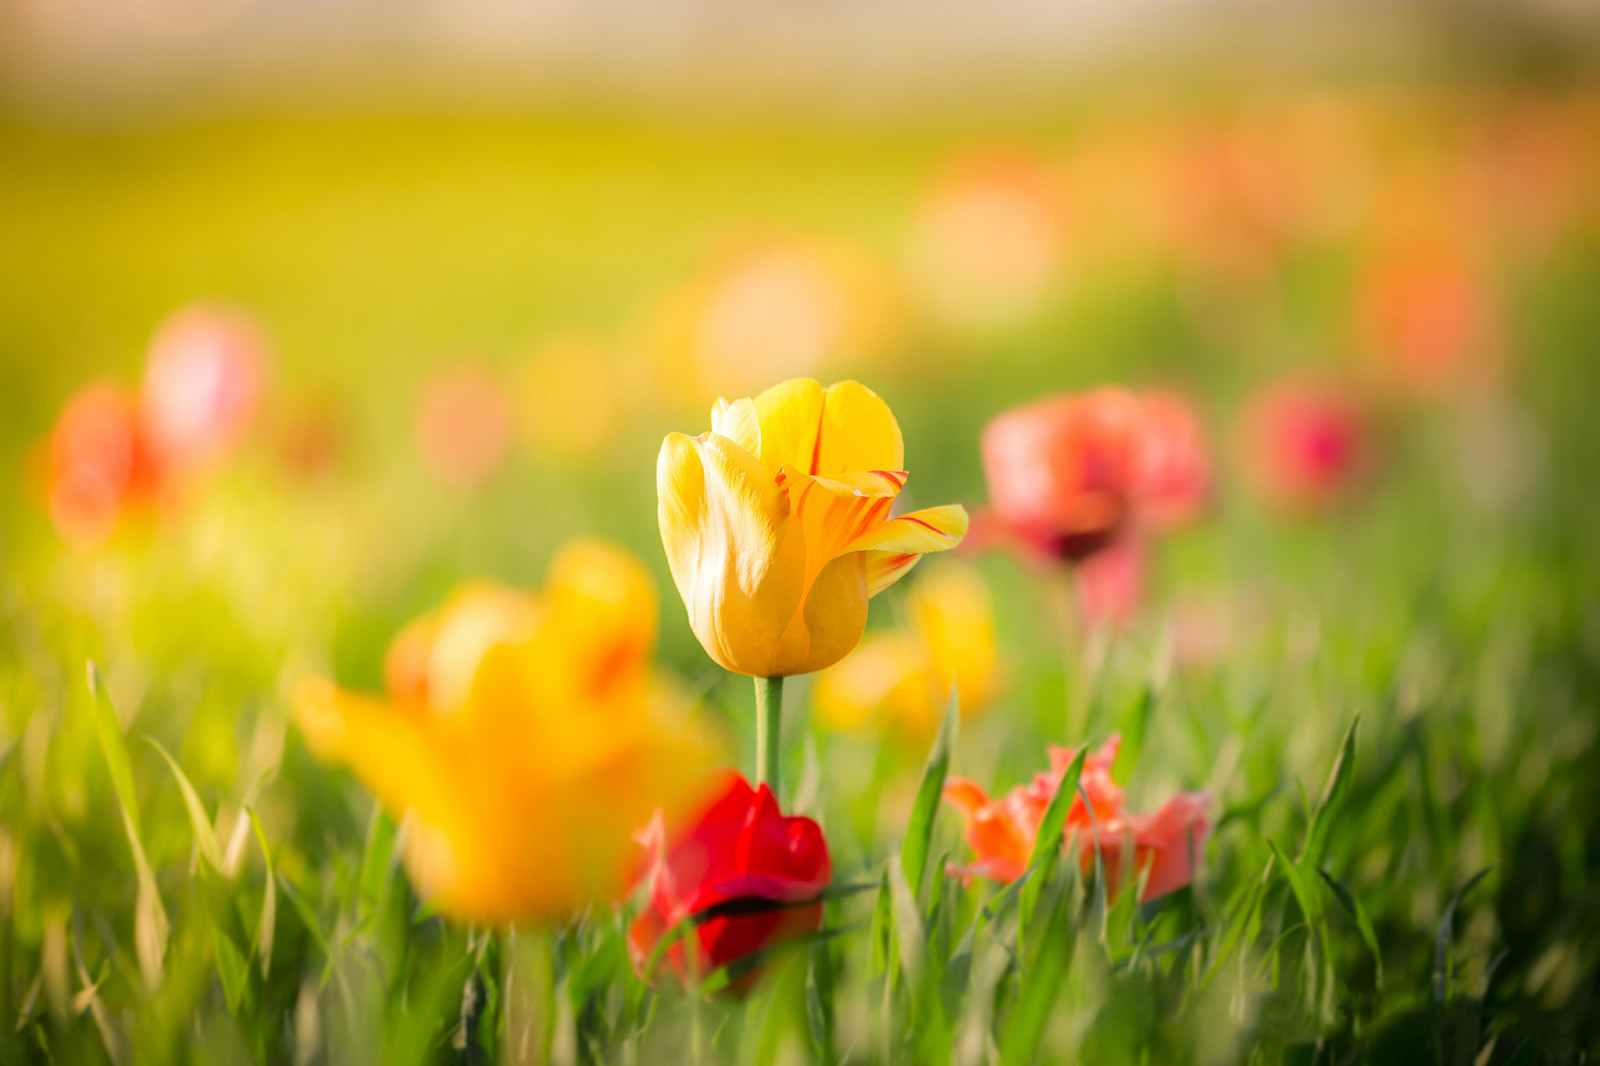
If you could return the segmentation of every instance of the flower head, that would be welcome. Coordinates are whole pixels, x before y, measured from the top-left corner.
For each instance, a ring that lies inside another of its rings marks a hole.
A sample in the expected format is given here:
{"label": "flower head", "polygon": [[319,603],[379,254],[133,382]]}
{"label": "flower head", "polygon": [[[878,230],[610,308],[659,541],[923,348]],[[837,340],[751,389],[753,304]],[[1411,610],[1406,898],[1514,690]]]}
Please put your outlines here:
{"label": "flower head", "polygon": [[[681,977],[693,970],[702,976],[766,947],[819,929],[823,907],[818,898],[832,877],[828,846],[819,825],[808,817],[782,815],[770,789],[764,784],[752,789],[742,776],[730,770],[704,809],[668,834],[666,821],[658,815],[638,838],[646,849],[647,904],[630,929],[629,947],[641,972],[663,935],[682,919],[736,899],[755,904],[740,913],[720,915],[701,922],[684,940],[667,948],[667,958]],[[753,971],[735,980],[735,990],[747,988],[757,975]]]}
{"label": "flower head", "polygon": [[1337,385],[1309,378],[1287,378],[1268,384],[1252,397],[1241,420],[1239,446],[1247,478],[1260,495],[1276,507],[1295,512],[1316,511],[1346,494],[1367,470],[1371,445],[1367,417],[1355,398]]}
{"label": "flower head", "polygon": [[925,553],[953,548],[966,532],[967,515],[955,504],[890,517],[891,506],[907,480],[901,431],[887,405],[874,392],[850,380],[824,388],[816,380],[795,379],[773,387],[753,399],[719,400],[712,413],[712,431],[693,437],[674,432],[665,439],[658,462],[659,523],[670,568],[695,633],[709,654],[726,669],[760,678],[817,671],[838,661],[858,643],[864,630],[868,599],[898,579]]}
{"label": "flower head", "polygon": [[252,319],[239,312],[194,305],[176,312],[159,328],[151,342],[141,389],[141,407],[152,448],[162,465],[169,470],[186,470],[210,464],[232,447],[243,434],[258,404],[267,363],[267,343]]}
{"label": "flower head", "polygon": [[993,696],[997,671],[997,650],[992,599],[982,577],[967,564],[944,560],[917,578],[907,599],[907,625],[893,630],[868,635],[850,655],[818,676],[813,696],[819,720],[836,728],[851,728],[877,717],[911,740],[925,742],[938,729],[952,685],[959,687],[960,710],[963,718],[986,707]]}
{"label": "flower head", "polygon": [[56,422],[49,441],[48,506],[52,520],[65,539],[82,548],[104,543],[131,513],[150,503],[159,492],[160,475],[136,400],[114,386],[99,384],[84,388],[69,401]]}
{"label": "flower head", "polygon": [[320,679],[305,682],[295,696],[295,711],[309,746],[322,759],[347,764],[393,814],[416,816],[407,836],[407,866],[419,890],[446,912],[470,921],[494,922],[565,915],[590,902],[613,898],[628,872],[632,832],[660,805],[692,800],[689,785],[710,763],[714,745],[685,715],[687,703],[649,670],[658,609],[654,586],[642,564],[618,548],[582,539],[565,545],[552,562],[546,589],[538,596],[488,584],[468,586],[396,637],[385,660],[386,699],[349,692]]}
{"label": "flower head", "polygon": [[[1121,741],[1114,733],[1106,744],[1086,757],[1079,782],[1084,794],[1074,800],[1066,817],[1065,836],[1069,843],[1076,839],[1082,869],[1088,874],[1098,853],[1111,895],[1117,893],[1131,875],[1145,874],[1141,902],[1153,899],[1186,885],[1192,879],[1195,862],[1203,851],[1208,829],[1206,810],[1210,801],[1204,793],[1181,793],[1152,816],[1125,813],[1123,794],[1109,776]],[[1051,770],[993,800],[979,785],[965,778],[950,778],[943,796],[965,816],[969,842],[979,860],[957,872],[1009,883],[1023,874],[1048,807],[1077,751],[1053,746],[1049,750]]]}
{"label": "flower head", "polygon": [[1188,519],[1200,508],[1211,477],[1197,419],[1185,401],[1166,393],[1137,394],[1109,386],[1083,394],[1053,396],[1002,413],[987,425],[981,441],[991,505],[1000,524],[1012,535],[1045,556],[1079,561],[1126,533],[1135,521],[1164,526]]}

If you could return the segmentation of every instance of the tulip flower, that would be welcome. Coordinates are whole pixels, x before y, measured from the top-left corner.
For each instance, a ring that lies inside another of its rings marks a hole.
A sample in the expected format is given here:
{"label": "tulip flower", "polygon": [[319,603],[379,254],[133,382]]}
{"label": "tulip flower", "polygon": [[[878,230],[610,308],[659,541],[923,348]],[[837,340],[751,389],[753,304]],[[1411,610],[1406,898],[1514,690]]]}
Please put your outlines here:
{"label": "tulip flower", "polygon": [[[681,921],[718,905],[739,901],[737,913],[721,914],[702,921],[664,953],[680,977],[707,974],[763,949],[820,929],[823,913],[820,895],[831,879],[831,862],[826,841],[818,823],[807,817],[782,815],[772,791],[765,784],[754,788],[731,770],[704,809],[668,835],[665,819],[658,815],[638,839],[646,849],[647,903],[629,930],[629,950],[641,975],[663,936]],[[759,975],[754,970],[736,977],[731,986],[735,991],[746,991]]]}
{"label": "tulip flower", "polygon": [[[1110,896],[1116,894],[1132,875],[1145,875],[1141,903],[1188,885],[1208,834],[1206,811],[1209,801],[1205,793],[1181,793],[1153,815],[1129,814],[1123,810],[1124,795],[1109,776],[1121,741],[1114,733],[1106,744],[1086,757],[1079,782],[1083,792],[1069,808],[1064,831],[1067,843],[1076,839],[1082,871],[1088,875],[1098,853]],[[1049,750],[1051,770],[993,800],[979,785],[965,778],[949,778],[943,797],[962,813],[967,822],[969,843],[978,857],[976,863],[953,870],[964,877],[981,876],[1007,884],[1025,873],[1043,817],[1077,751],[1053,746]],[[1124,861],[1124,853],[1131,853],[1131,870]]]}
{"label": "tulip flower", "polygon": [[1471,253],[1445,242],[1417,239],[1379,256],[1366,270],[1357,285],[1355,314],[1361,341],[1383,379],[1417,396],[1436,397],[1493,389],[1502,373],[1504,340],[1498,309],[1498,295],[1487,273]]}
{"label": "tulip flower", "polygon": [[206,307],[191,307],[178,311],[159,328],[151,343],[145,367],[140,401],[152,449],[163,466],[172,472],[186,471],[212,463],[237,442],[257,407],[267,360],[267,344],[254,323],[241,313]]}
{"label": "tulip flower", "polygon": [[[753,399],[716,402],[710,432],[694,437],[674,432],[664,440],[658,463],[659,523],[669,565],[695,633],[710,656],[727,669],[765,680],[822,669],[842,659],[862,639],[869,599],[898,579],[924,554],[954,547],[966,533],[967,513],[958,505],[939,506],[891,517],[892,504],[907,482],[902,435],[892,412],[874,392],[851,380],[824,388],[815,380],[795,379],[773,387]],[[776,717],[781,683],[758,684],[758,782],[776,770]]]}
{"label": "tulip flower", "polygon": [[994,695],[997,652],[992,601],[987,587],[977,572],[965,564],[944,561],[918,577],[907,600],[907,626],[869,636],[843,660],[818,675],[813,699],[819,720],[837,729],[855,728],[874,718],[892,725],[901,735],[920,742],[931,738],[940,723],[952,686],[959,686],[960,713],[964,718],[985,708]]}
{"label": "tulip flower", "polygon": [[573,541],[555,555],[544,592],[535,595],[493,585],[470,585],[396,637],[385,660],[385,697],[350,692],[323,680],[306,681],[295,694],[294,709],[310,749],[321,759],[348,765],[394,816],[414,815],[406,835],[406,864],[419,893],[455,917],[475,923],[562,917],[591,902],[613,899],[627,878],[633,833],[661,803],[693,802],[691,783],[709,765],[713,744],[686,716],[687,701],[651,672],[648,659],[655,640],[657,601],[653,582],[640,562],[620,549],[593,541]]}
{"label": "tulip flower", "polygon": [[92,385],[77,393],[63,410],[49,440],[48,508],[53,521],[63,537],[80,548],[103,544],[128,515],[152,501],[159,490],[159,473],[135,398],[109,385]]}
{"label": "tulip flower", "polygon": [[982,449],[991,505],[999,522],[1026,545],[1047,556],[1078,562],[1126,532],[1137,517],[1162,526],[1184,521],[1199,510],[1211,477],[1196,418],[1181,398],[1157,392],[1143,396],[1111,386],[1083,394],[1054,396],[1010,410],[994,418],[983,431]]}
{"label": "tulip flower", "polygon": [[1287,378],[1266,385],[1251,398],[1240,421],[1239,451],[1248,481],[1267,502],[1290,512],[1307,512],[1321,509],[1347,493],[1364,473],[1369,461],[1370,433],[1365,414],[1353,396],[1335,384],[1308,378]]}

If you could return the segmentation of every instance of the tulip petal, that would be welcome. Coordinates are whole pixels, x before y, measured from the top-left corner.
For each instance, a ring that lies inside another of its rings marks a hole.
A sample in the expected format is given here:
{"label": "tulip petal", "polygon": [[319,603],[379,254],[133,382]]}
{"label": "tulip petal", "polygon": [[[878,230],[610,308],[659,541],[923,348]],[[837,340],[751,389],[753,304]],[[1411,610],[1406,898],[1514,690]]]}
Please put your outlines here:
{"label": "tulip petal", "polygon": [[658,464],[659,522],[673,579],[688,609],[692,628],[709,654],[727,669],[753,676],[774,676],[774,651],[799,608],[805,588],[806,545],[798,527],[792,522],[788,497],[749,453],[727,438],[710,433],[699,439],[672,433],[664,441]]}
{"label": "tulip petal", "polygon": [[819,670],[836,663],[851,651],[860,640],[865,628],[869,596],[863,556],[857,552],[833,558],[825,565],[806,591],[802,607],[786,628],[778,646],[776,675],[785,676]]}
{"label": "tulip petal", "polygon": [[904,442],[899,426],[888,406],[876,393],[855,381],[842,381],[827,388],[819,435],[818,460],[814,473],[826,473],[883,470],[899,470],[904,464]]}
{"label": "tulip petal", "polygon": [[547,582],[551,621],[547,631],[567,648],[581,684],[587,683],[595,693],[602,693],[621,680],[635,678],[646,669],[649,653],[655,642],[659,607],[653,579],[638,559],[621,549],[590,538],[569,541],[551,561]]}
{"label": "tulip petal", "polygon": [[747,397],[730,402],[720,398],[713,407],[711,428],[713,433],[729,438],[753,456],[760,456],[761,436],[760,423],[754,402]]}
{"label": "tulip petal", "polygon": [[[904,464],[904,442],[898,425],[886,403],[872,391],[854,381],[839,382],[825,389],[813,379],[794,379],[768,389],[752,401],[759,423],[760,458],[764,467],[775,475],[787,463],[809,474],[833,475],[860,471],[899,470]],[[732,404],[722,416],[724,422],[736,423]]]}
{"label": "tulip petal", "polygon": [[759,421],[759,459],[767,471],[774,475],[786,465],[792,465],[807,473],[818,472],[819,436],[825,398],[824,388],[816,381],[809,379],[793,379],[767,389],[752,401]]}
{"label": "tulip petal", "polygon": [[896,517],[856,538],[845,547],[846,551],[876,550],[890,552],[922,554],[946,550],[959,544],[968,529],[968,515],[959,503],[923,509]]}

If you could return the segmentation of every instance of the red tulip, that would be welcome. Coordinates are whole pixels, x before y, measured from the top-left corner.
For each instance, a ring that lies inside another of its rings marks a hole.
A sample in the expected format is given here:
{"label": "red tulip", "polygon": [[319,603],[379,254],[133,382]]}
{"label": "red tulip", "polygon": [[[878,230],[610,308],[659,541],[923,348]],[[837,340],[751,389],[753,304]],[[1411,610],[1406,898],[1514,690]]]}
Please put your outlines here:
{"label": "red tulip", "polygon": [[[1205,793],[1181,793],[1152,816],[1124,813],[1122,792],[1109,777],[1121,739],[1115,733],[1103,747],[1087,756],[1079,782],[1090,805],[1080,795],[1069,808],[1065,828],[1066,840],[1076,839],[1082,871],[1091,872],[1098,851],[1110,896],[1116,894],[1131,876],[1148,870],[1140,901],[1151,900],[1190,883],[1209,830],[1205,812],[1209,802]],[[1046,811],[1077,751],[1051,746],[1051,769],[993,801],[978,784],[962,777],[948,780],[943,796],[967,818],[969,843],[979,860],[954,872],[1008,883],[1024,873]],[[1131,853],[1131,867],[1123,860]]]}
{"label": "red tulip", "polygon": [[[809,817],[784,817],[766,784],[753,789],[743,777],[731,771],[705,811],[669,836],[660,816],[639,836],[647,852],[648,903],[630,929],[630,951],[640,972],[664,934],[678,922],[714,906],[737,900],[754,904],[748,912],[718,916],[703,922],[666,950],[666,957],[681,978],[693,972],[703,976],[766,947],[818,930],[823,918],[819,896],[832,877],[828,846],[819,825]],[[758,975],[753,971],[737,978],[731,986],[736,992],[748,989]],[[689,960],[686,945],[695,955]]]}
{"label": "red tulip", "polygon": [[1308,511],[1322,508],[1347,492],[1365,470],[1369,448],[1369,433],[1364,412],[1352,396],[1334,384],[1293,377],[1267,385],[1249,403],[1242,418],[1240,445],[1245,472],[1257,491],[1272,504],[1294,511]]}
{"label": "red tulip", "polygon": [[1388,252],[1368,269],[1358,288],[1356,313],[1362,341],[1385,379],[1418,396],[1435,397],[1493,389],[1502,371],[1502,332],[1494,286],[1473,255],[1444,243],[1419,240]]}
{"label": "red tulip", "polygon": [[1211,476],[1195,415],[1181,398],[1164,393],[1138,394],[1109,386],[1083,394],[1051,397],[1001,413],[984,429],[982,448],[991,504],[1000,523],[1019,541],[1048,556],[1077,562],[1103,548],[1138,522],[1165,526],[1193,516],[1203,499]]}
{"label": "red tulip", "polygon": [[64,408],[51,435],[48,501],[51,517],[63,537],[82,548],[104,543],[131,511],[150,502],[158,488],[158,472],[134,398],[112,386],[100,384],[83,388]]}
{"label": "red tulip", "polygon": [[142,415],[153,451],[164,469],[175,472],[208,465],[234,445],[246,428],[258,402],[267,359],[265,341],[252,321],[243,314],[203,307],[181,309],[159,328],[150,345],[140,398]]}

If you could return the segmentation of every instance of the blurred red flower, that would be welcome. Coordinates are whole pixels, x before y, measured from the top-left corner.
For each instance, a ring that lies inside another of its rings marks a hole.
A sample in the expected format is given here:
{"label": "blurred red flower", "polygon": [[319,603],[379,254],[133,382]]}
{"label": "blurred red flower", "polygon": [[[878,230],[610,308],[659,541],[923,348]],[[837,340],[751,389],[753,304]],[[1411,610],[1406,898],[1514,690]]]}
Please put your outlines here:
{"label": "blurred red flower", "polygon": [[149,348],[140,399],[141,409],[153,453],[165,470],[176,473],[208,465],[232,447],[244,433],[257,405],[267,364],[267,344],[255,324],[243,313],[195,305],[176,312],[157,330]]}
{"label": "blurred red flower", "polygon": [[1353,395],[1336,384],[1309,378],[1291,377],[1272,382],[1260,389],[1247,404],[1241,420],[1239,446],[1245,474],[1255,489],[1267,502],[1291,511],[1311,511],[1323,508],[1350,490],[1366,469],[1370,447],[1370,430],[1365,412]]}
{"label": "blurred red flower", "polygon": [[[680,921],[719,904],[748,900],[750,910],[709,918],[667,949],[666,956],[681,978],[691,972],[685,944],[694,950],[693,968],[701,977],[761,949],[818,930],[822,921],[822,904],[817,898],[830,882],[832,871],[827,844],[819,825],[808,817],[782,815],[770,789],[764,784],[753,789],[741,775],[730,771],[703,813],[669,835],[660,815],[638,837],[647,851],[648,903],[630,930],[630,951],[640,972],[664,934]],[[754,971],[739,976],[730,986],[738,993],[750,988],[758,974]]]}
{"label": "blurred red flower", "polygon": [[[1101,748],[1087,755],[1079,783],[1083,792],[1069,808],[1064,831],[1069,844],[1075,837],[1083,872],[1090,873],[1098,850],[1110,895],[1115,895],[1133,874],[1148,870],[1140,901],[1153,899],[1189,884],[1209,831],[1206,813],[1210,798],[1204,793],[1180,793],[1153,815],[1128,814],[1123,809],[1124,795],[1109,776],[1121,742],[1114,733]],[[1078,750],[1050,746],[1051,769],[992,801],[983,788],[967,778],[950,778],[945,787],[944,798],[962,812],[968,824],[968,841],[978,858],[971,866],[954,868],[957,874],[1009,882],[1024,874],[1046,811]],[[1124,859],[1131,852],[1131,868]]]}
{"label": "blurred red flower", "polygon": [[1200,508],[1210,481],[1210,467],[1195,414],[1184,400],[1173,394],[1155,392],[1142,395],[1121,388],[1105,387],[1082,394],[1053,396],[1009,410],[994,418],[983,431],[982,449],[991,505],[1002,527],[1027,546],[1050,557],[1078,562],[1128,531],[1135,521],[1165,527],[1191,518]]}
{"label": "blurred red flower", "polygon": [[79,391],[65,406],[51,434],[49,445],[48,505],[51,517],[63,537],[79,548],[105,543],[131,511],[151,502],[159,486],[158,472],[136,400],[124,391],[107,384],[93,384]]}

